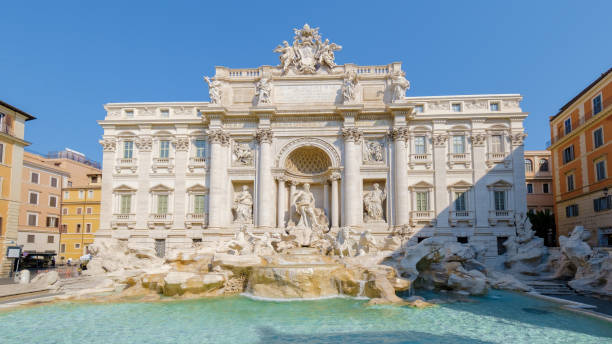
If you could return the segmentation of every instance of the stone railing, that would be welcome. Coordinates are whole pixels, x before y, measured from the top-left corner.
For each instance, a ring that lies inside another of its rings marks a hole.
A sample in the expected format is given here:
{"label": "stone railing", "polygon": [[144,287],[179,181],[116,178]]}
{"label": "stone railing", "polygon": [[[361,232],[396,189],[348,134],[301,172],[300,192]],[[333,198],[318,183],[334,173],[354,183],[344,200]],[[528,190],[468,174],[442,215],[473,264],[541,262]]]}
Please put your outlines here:
{"label": "stone railing", "polygon": [[259,77],[260,73],[259,69],[232,69],[230,70],[229,71],[229,76],[233,78],[236,77],[248,77],[250,78],[255,77]]}
{"label": "stone railing", "polygon": [[112,215],[111,226],[112,229],[116,229],[120,227],[126,227],[129,229],[133,229],[136,222],[136,215],[132,213],[128,213],[126,214],[114,214]]}
{"label": "stone railing", "polygon": [[494,226],[495,225],[500,221],[511,222],[514,220],[514,215],[512,210],[490,210],[489,213],[489,221],[490,225]]}
{"label": "stone railing", "polygon": [[170,171],[171,173],[174,167],[174,159],[170,157],[166,158],[153,158],[153,162],[151,166],[153,172],[156,172],[158,168],[163,168],[168,169],[169,173]]}
{"label": "stone railing", "polygon": [[195,226],[201,226],[203,229],[208,223],[208,214],[204,213],[188,213],[186,216],[185,224],[187,229],[190,229]]}
{"label": "stone railing", "polygon": [[206,168],[206,158],[202,157],[190,157],[189,159],[188,168],[190,172],[195,172],[193,171],[197,168]]}
{"label": "stone railing", "polygon": [[168,213],[161,214],[157,214],[153,213],[149,214],[148,225],[150,229],[152,229],[156,227],[154,226],[161,225],[168,229],[170,228],[173,222],[173,215]]}
{"label": "stone railing", "polygon": [[133,157],[134,158],[117,158],[115,168],[118,172],[123,169],[129,169],[133,171],[134,173],[137,169],[137,159]]}
{"label": "stone railing", "polygon": [[472,225],[474,220],[474,213],[473,211],[465,210],[462,210],[458,211],[450,211],[449,214],[449,222],[451,226],[456,226],[458,222],[466,222],[470,225]]}
{"label": "stone railing", "polygon": [[469,153],[448,153],[447,160],[449,167],[452,168],[456,164],[462,164],[466,166],[468,169],[471,165],[471,154]]}
{"label": "stone railing", "polygon": [[510,162],[508,153],[504,152],[491,152],[487,153],[487,159],[486,163],[488,167],[492,167],[495,164],[500,163],[504,163],[505,167],[509,167]]}
{"label": "stone railing", "polygon": [[414,168],[415,165],[420,165],[418,164],[426,165],[426,168],[430,168],[432,165],[432,155],[427,153],[423,154],[411,154],[409,158],[409,164],[410,168]]}
{"label": "stone railing", "polygon": [[426,211],[422,211],[416,210],[418,211],[411,211],[410,214],[410,223],[414,225],[416,223],[427,223],[430,225],[434,225],[435,223],[435,212],[431,210]]}
{"label": "stone railing", "polygon": [[389,66],[361,66],[363,67],[358,67],[356,68],[357,74],[373,74],[382,75],[389,74]]}

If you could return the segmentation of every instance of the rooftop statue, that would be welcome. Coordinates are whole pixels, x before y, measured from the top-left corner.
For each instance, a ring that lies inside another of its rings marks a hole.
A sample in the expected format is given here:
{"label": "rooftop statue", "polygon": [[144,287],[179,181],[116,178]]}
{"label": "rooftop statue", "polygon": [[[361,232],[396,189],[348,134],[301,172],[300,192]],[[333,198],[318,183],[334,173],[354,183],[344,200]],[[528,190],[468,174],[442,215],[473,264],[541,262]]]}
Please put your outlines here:
{"label": "rooftop statue", "polygon": [[314,74],[321,66],[326,66],[330,69],[336,67],[334,51],[340,51],[342,47],[334,43],[330,43],[328,39],[321,41],[321,37],[318,32],[319,28],[312,28],[306,23],[302,29],[294,29],[295,34],[293,43],[291,47],[287,41],[283,41],[283,44],[278,46],[274,51],[280,53],[280,66],[283,74],[286,74],[291,67],[295,67],[298,73],[307,74]]}
{"label": "rooftop statue", "polygon": [[221,97],[222,93],[221,88],[221,82],[217,80],[211,79],[209,77],[205,76],[204,78],[207,83],[209,87],[209,91],[210,103],[213,104],[220,104],[221,102]]}

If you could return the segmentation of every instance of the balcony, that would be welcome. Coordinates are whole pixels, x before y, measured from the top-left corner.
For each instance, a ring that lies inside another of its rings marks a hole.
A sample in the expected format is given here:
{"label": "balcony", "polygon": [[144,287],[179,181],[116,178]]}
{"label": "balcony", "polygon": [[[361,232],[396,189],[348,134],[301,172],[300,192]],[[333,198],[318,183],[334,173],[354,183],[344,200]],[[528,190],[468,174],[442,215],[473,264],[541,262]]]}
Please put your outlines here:
{"label": "balcony", "polygon": [[460,222],[464,222],[468,223],[469,226],[473,225],[474,221],[474,212],[472,211],[467,210],[463,210],[461,211],[450,211],[449,217],[449,221],[450,225],[454,227]]}
{"label": "balcony", "polygon": [[135,214],[113,214],[112,217],[111,224],[111,228],[113,229],[117,229],[121,227],[127,227],[128,229],[132,229],[135,227],[136,221]]}
{"label": "balcony", "polygon": [[514,215],[512,210],[490,210],[489,213],[489,224],[493,226],[494,226],[499,222],[505,222],[512,223],[514,220]]}
{"label": "balcony", "polygon": [[506,167],[510,167],[510,161],[508,158],[508,153],[504,152],[489,152],[487,155],[487,159],[486,163],[489,168],[493,167],[494,164],[503,163],[505,168]]}
{"label": "balcony", "polygon": [[153,158],[153,162],[152,163],[151,168],[154,173],[156,173],[158,169],[164,169],[168,171],[168,173],[172,173],[174,168],[174,163],[173,158],[167,157],[165,158]]}
{"label": "balcony", "polygon": [[411,211],[410,214],[410,221],[411,225],[413,225],[417,223],[426,223],[429,225],[433,226],[435,223],[435,212],[430,210],[426,211]]}
{"label": "balcony", "polygon": [[186,217],[185,223],[186,229],[190,229],[195,226],[201,226],[203,229],[208,223],[208,215],[204,213],[188,213]]}
{"label": "balcony", "polygon": [[464,165],[466,169],[471,167],[471,155],[468,153],[449,153],[447,157],[447,163],[450,169],[452,169],[454,165]]}
{"label": "balcony", "polygon": [[206,167],[206,159],[203,157],[190,157],[188,166],[189,172],[193,173],[196,168],[200,168],[205,169]]}
{"label": "balcony", "polygon": [[136,158],[117,158],[115,168],[117,172],[119,172],[124,169],[128,169],[132,171],[134,173],[136,172],[138,167]]}
{"label": "balcony", "polygon": [[170,229],[172,225],[173,221],[173,215],[171,214],[165,213],[167,214],[149,214],[148,225],[149,229],[153,229],[159,226],[162,226],[167,229]]}
{"label": "balcony", "polygon": [[431,168],[432,164],[432,158],[431,154],[424,153],[426,154],[411,154],[410,157],[409,162],[409,166],[412,170],[416,165],[424,165],[427,169]]}

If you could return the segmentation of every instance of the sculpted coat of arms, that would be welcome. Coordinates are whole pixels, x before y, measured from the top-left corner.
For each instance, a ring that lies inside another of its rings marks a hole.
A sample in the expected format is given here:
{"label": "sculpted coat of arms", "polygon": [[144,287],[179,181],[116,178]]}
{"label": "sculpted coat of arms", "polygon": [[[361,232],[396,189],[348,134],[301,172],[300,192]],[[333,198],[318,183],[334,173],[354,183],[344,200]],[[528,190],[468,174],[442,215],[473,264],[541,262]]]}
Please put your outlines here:
{"label": "sculpted coat of arms", "polygon": [[326,66],[331,69],[336,66],[334,51],[340,51],[342,47],[334,43],[330,43],[328,39],[321,41],[321,37],[318,32],[319,28],[312,28],[306,23],[302,29],[294,29],[295,34],[292,46],[286,40],[273,51],[280,53],[280,66],[284,75],[291,67],[295,67],[296,71],[303,74],[313,74],[322,66]]}

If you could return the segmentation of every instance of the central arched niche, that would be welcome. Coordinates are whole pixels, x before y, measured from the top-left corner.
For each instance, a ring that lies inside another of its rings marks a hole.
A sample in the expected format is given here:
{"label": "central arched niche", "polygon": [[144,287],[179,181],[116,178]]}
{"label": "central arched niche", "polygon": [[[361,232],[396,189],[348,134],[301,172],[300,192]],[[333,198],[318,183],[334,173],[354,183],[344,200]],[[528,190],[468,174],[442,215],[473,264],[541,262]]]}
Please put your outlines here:
{"label": "central arched niche", "polygon": [[286,171],[292,174],[304,176],[314,176],[326,173],[331,166],[331,161],[328,154],[321,149],[313,146],[303,146],[295,149],[290,153],[285,162],[285,167]]}

